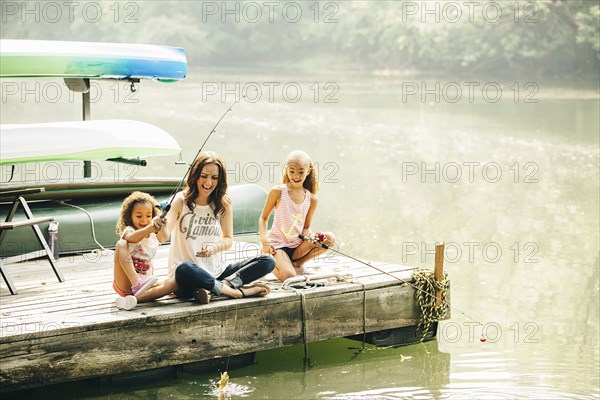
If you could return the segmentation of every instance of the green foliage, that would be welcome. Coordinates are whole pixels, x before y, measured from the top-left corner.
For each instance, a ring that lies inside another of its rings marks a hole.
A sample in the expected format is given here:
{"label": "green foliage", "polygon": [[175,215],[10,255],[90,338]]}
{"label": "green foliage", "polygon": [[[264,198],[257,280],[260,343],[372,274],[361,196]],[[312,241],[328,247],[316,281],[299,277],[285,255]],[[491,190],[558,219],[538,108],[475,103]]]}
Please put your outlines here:
{"label": "green foliage", "polygon": [[[470,10],[466,2],[434,1],[297,1],[271,2],[277,5],[271,16],[262,2],[243,1],[165,1],[119,2],[120,7],[133,3],[137,7],[133,23],[124,23],[125,9],[115,18],[104,18],[96,23],[90,23],[76,13],[73,21],[61,20],[54,23],[3,15],[2,38],[23,38],[168,44],[185,47],[192,64],[238,67],[242,65],[318,65],[320,60],[327,60],[327,65],[343,69],[377,69],[462,72],[533,71],[540,74],[590,72],[597,73],[600,66],[600,2],[596,0],[480,1]],[[303,17],[297,22],[289,22],[281,11],[287,5],[301,4]],[[100,2],[105,16],[114,17],[115,2]],[[253,21],[252,4],[263,5],[261,18]],[[206,13],[209,6],[219,8],[216,14]],[[437,13],[424,13],[423,6],[430,10],[437,6]],[[78,2],[80,9],[90,2]],[[223,13],[224,7],[234,12]]]}
{"label": "green foliage", "polygon": [[588,11],[584,10],[578,11],[575,17],[575,22],[577,26],[577,43],[589,43],[596,52],[597,56],[600,57],[600,34],[598,21],[600,21],[600,6],[596,4],[594,5],[590,5]]}

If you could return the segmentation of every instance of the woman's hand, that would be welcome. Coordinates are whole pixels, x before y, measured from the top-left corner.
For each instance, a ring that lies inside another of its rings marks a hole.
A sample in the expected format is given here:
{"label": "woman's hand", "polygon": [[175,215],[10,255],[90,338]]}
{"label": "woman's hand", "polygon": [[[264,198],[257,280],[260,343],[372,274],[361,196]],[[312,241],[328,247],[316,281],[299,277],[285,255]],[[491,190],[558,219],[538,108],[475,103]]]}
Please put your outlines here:
{"label": "woman's hand", "polygon": [[204,244],[199,252],[195,253],[197,257],[209,257],[217,253],[217,246],[213,245],[209,245]]}

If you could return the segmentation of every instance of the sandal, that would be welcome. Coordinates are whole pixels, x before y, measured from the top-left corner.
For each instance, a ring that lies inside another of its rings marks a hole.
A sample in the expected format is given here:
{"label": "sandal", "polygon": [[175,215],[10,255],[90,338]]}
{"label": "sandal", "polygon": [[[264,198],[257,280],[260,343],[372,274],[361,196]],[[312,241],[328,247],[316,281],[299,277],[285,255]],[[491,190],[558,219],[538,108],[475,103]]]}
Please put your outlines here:
{"label": "sandal", "polygon": [[[240,292],[242,294],[242,298],[251,297],[264,297],[268,295],[271,291],[270,287],[268,285],[261,283],[256,282],[256,283],[245,285],[237,288]],[[249,289],[255,287],[259,287],[263,289],[259,292],[251,295],[247,295],[245,291],[242,289]]]}
{"label": "sandal", "polygon": [[192,296],[198,304],[208,304],[210,301],[210,296],[208,292],[204,289],[200,288],[193,292]]}

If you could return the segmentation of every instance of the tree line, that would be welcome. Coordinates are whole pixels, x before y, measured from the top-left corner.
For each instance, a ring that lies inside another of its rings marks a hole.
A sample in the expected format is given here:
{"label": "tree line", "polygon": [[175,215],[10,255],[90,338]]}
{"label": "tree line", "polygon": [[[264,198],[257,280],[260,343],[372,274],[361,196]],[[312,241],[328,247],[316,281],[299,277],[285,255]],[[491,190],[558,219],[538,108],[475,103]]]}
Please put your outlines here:
{"label": "tree line", "polygon": [[599,36],[600,2],[596,0],[480,1],[313,1],[309,0],[283,1],[252,0],[229,1],[141,1],[19,2],[2,0],[2,38],[19,38],[165,44],[185,47],[191,66],[219,66],[235,68],[249,66],[275,66],[361,70],[391,70],[433,73],[439,72],[468,73],[533,72],[539,75],[573,75],[583,73],[597,74],[600,63],[600,40]]}

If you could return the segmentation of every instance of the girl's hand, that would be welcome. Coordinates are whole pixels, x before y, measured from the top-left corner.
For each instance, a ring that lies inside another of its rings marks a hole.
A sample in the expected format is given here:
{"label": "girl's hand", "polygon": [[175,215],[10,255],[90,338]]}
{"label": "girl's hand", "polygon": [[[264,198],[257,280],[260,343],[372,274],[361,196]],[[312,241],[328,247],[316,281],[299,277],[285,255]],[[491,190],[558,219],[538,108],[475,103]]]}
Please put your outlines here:
{"label": "girl's hand", "polygon": [[273,245],[268,242],[263,242],[262,245],[262,253],[265,254],[275,255],[276,251]]}
{"label": "girl's hand", "polygon": [[314,235],[314,240],[315,240],[317,244],[319,244],[323,243],[326,239],[326,235],[320,232],[316,232]]}
{"label": "girl's hand", "polygon": [[155,233],[157,233],[164,227],[164,223],[166,223],[166,219],[162,220],[161,221],[161,217],[157,215],[152,220],[152,224],[155,230]]}

